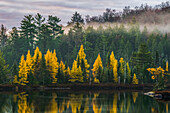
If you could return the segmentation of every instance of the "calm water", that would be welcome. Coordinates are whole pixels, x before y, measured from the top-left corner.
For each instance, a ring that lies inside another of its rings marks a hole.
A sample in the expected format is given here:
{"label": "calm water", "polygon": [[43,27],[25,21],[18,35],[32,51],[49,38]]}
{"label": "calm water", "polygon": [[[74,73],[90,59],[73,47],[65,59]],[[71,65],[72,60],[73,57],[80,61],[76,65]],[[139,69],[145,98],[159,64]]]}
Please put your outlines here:
{"label": "calm water", "polygon": [[170,109],[170,103],[166,102],[159,102],[152,98],[147,96],[143,95],[143,92],[110,92],[112,91],[106,92],[78,92],[74,91],[76,92],[31,92],[9,93],[0,93],[0,113],[170,113],[170,110],[168,112],[168,108]]}

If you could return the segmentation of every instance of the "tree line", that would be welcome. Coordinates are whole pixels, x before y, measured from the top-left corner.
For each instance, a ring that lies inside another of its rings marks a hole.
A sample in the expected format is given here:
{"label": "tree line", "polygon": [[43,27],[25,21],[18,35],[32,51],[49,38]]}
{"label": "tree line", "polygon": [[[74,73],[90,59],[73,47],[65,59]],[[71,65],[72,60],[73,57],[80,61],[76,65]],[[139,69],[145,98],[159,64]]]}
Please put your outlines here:
{"label": "tree line", "polygon": [[[42,15],[38,13],[34,16],[30,15],[24,17],[19,28],[13,27],[11,32],[7,34],[5,26],[1,24],[0,37],[0,46],[1,52],[0,56],[1,60],[1,83],[6,83],[14,81],[24,85],[29,83],[34,84],[59,83],[78,82],[88,82],[90,81],[98,83],[110,82],[119,83],[148,83],[153,82],[151,75],[146,68],[162,66],[164,70],[166,67],[166,61],[169,62],[170,60],[170,39],[168,34],[162,34],[158,31],[149,34],[146,26],[143,31],[141,31],[137,22],[131,22],[131,29],[126,29],[123,24],[119,26],[109,27],[105,29],[101,26],[96,29],[90,26],[86,29],[83,27],[81,15],[76,12],[72,17],[73,28],[72,26],[67,34],[63,34],[62,26],[58,24],[61,21],[58,17],[49,15],[47,21]],[[23,57],[27,55],[27,58]],[[9,67],[11,71],[9,73]]]}

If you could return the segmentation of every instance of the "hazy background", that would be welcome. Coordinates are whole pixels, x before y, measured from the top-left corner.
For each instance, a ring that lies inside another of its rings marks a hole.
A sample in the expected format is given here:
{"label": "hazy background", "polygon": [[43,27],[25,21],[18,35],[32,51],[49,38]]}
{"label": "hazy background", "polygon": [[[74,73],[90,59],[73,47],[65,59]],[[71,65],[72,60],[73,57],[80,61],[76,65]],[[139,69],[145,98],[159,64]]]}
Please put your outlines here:
{"label": "hazy background", "polygon": [[10,29],[14,26],[16,26],[16,27],[20,26],[20,21],[23,19],[24,15],[32,14],[34,15],[37,13],[39,13],[46,17],[49,15],[53,15],[58,16],[61,20],[61,24],[66,25],[66,24],[71,18],[71,17],[75,11],[78,11],[83,17],[86,15],[98,15],[105,11],[106,8],[110,8],[115,9],[118,11],[122,11],[122,10],[125,6],[129,6],[132,8],[136,7],[134,6],[140,6],[143,2],[143,4],[147,3],[149,5],[153,6],[159,4],[161,4],[161,2],[167,2],[164,0],[118,0],[120,1],[114,0],[81,0],[83,1],[77,0],[0,0],[0,24],[4,24],[8,29]]}

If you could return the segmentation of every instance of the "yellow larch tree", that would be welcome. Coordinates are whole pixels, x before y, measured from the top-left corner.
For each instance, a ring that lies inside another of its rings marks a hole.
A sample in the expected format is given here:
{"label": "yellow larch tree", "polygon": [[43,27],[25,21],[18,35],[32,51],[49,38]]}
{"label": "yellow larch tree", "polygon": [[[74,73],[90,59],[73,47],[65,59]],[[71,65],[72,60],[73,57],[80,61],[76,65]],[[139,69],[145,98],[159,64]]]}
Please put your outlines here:
{"label": "yellow larch tree", "polygon": [[110,69],[113,69],[114,67],[115,59],[116,61],[114,54],[112,50],[110,57]]}
{"label": "yellow larch tree", "polygon": [[138,84],[138,80],[135,73],[134,74],[132,82],[134,84]]}
{"label": "yellow larch tree", "polygon": [[119,67],[120,74],[121,78],[120,76],[120,80],[123,84],[124,80],[124,64],[125,62],[122,57],[121,57],[119,61],[120,63],[120,69]]}
{"label": "yellow larch tree", "polygon": [[45,55],[45,59],[47,70],[49,71],[50,75],[50,76],[52,79],[52,83],[57,83],[57,76],[59,65],[58,61],[57,63],[58,57],[57,59],[55,49],[53,53],[48,50],[46,54]]}
{"label": "yellow larch tree", "polygon": [[72,67],[71,73],[70,74],[69,81],[73,82],[77,82],[75,81],[79,82],[83,82],[83,78],[82,73],[81,66],[77,67],[77,62],[78,61],[74,60]]}
{"label": "yellow larch tree", "polygon": [[92,73],[94,78],[94,80],[98,81],[97,78],[97,74],[99,74],[98,71],[99,67],[101,67],[103,69],[102,61],[99,53],[98,56],[95,61],[93,65]]}
{"label": "yellow larch tree", "polygon": [[169,72],[168,71],[168,61],[166,61],[166,67],[165,71]]}
{"label": "yellow larch tree", "polygon": [[67,72],[65,65],[61,59],[60,64],[60,69],[64,74],[65,76],[66,70]]}
{"label": "yellow larch tree", "polygon": [[40,72],[39,74],[40,64],[42,60],[42,54],[38,47],[37,46],[34,52],[34,54],[32,58],[33,65],[32,68],[32,72],[34,76],[39,76]]}
{"label": "yellow larch tree", "polygon": [[53,80],[52,83],[57,83],[57,76],[59,65],[58,60],[57,62],[58,58],[57,59],[56,54],[55,49],[52,55],[52,74],[51,72]]}
{"label": "yellow larch tree", "polygon": [[83,74],[84,81],[88,81],[86,80],[90,77],[89,76],[90,71],[88,69],[90,66],[87,61],[85,51],[84,53],[83,43],[80,47],[80,49],[77,56],[76,60],[78,64],[78,67],[80,65],[83,71],[84,76]]}
{"label": "yellow larch tree", "polygon": [[129,84],[131,80],[131,70],[128,62],[126,63],[127,69],[127,78]]}
{"label": "yellow larch tree", "polygon": [[29,74],[32,69],[33,63],[33,62],[30,52],[30,50],[28,50],[28,52],[26,56],[26,67]]}
{"label": "yellow larch tree", "polygon": [[71,74],[71,71],[69,67],[67,67],[67,73],[70,77]]}
{"label": "yellow larch tree", "polygon": [[118,83],[118,72],[117,74],[118,66],[118,61],[116,60],[114,61],[113,72],[114,78],[113,78],[115,83]]}
{"label": "yellow larch tree", "polygon": [[116,58],[115,60],[114,52],[112,50],[110,57],[110,61],[109,64],[110,62],[109,66],[111,66],[109,68],[110,70],[113,69],[113,79],[115,83],[118,83],[118,73],[117,72],[118,68],[117,70],[118,66],[118,62]]}
{"label": "yellow larch tree", "polygon": [[19,66],[18,78],[19,77],[18,83],[21,85],[27,85],[25,84],[29,83],[27,74],[28,74],[26,67],[26,63],[24,59],[24,54],[23,56],[22,54],[21,59]]}

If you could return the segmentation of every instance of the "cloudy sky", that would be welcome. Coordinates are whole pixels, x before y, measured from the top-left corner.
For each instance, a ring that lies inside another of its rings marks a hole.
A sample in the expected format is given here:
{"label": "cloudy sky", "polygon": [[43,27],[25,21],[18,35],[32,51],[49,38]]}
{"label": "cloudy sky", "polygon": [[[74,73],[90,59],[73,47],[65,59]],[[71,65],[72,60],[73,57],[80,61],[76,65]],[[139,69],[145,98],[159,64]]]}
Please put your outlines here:
{"label": "cloudy sky", "polygon": [[10,29],[14,26],[18,27],[19,25],[20,27],[20,22],[23,18],[25,14],[26,15],[30,14],[35,15],[36,13],[40,13],[41,14],[45,17],[47,17],[47,15],[54,15],[58,17],[62,20],[61,23],[62,24],[66,25],[66,24],[71,18],[72,14],[76,11],[78,11],[83,17],[88,14],[91,15],[97,15],[102,14],[103,10],[104,12],[106,8],[110,8],[115,9],[121,12],[124,7],[129,5],[131,7],[140,6],[143,2],[143,4],[147,3],[147,4],[152,6],[162,3],[160,2],[165,2],[165,0],[0,0],[0,24],[4,24],[8,29]]}

